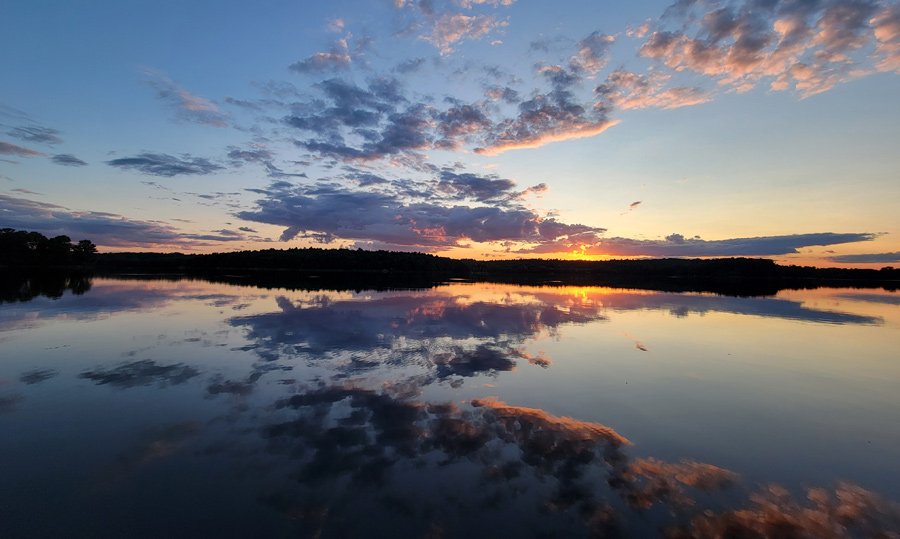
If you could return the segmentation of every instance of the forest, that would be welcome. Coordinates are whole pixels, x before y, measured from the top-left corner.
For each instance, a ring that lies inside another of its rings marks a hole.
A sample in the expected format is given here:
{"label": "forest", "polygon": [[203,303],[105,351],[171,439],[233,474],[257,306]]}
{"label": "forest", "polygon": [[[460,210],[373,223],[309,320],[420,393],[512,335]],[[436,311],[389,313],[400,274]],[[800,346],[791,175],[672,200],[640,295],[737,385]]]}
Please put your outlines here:
{"label": "forest", "polygon": [[0,234],[0,266],[25,271],[36,269],[68,268],[100,275],[140,274],[162,276],[189,276],[217,281],[242,282],[270,287],[333,287],[342,288],[377,287],[422,287],[453,279],[543,285],[603,285],[675,291],[705,291],[743,295],[771,294],[782,288],[802,288],[820,286],[877,286],[895,290],[900,284],[900,269],[889,267],[878,269],[857,269],[780,265],[770,259],[744,258],[684,259],[678,258],[583,261],[548,259],[480,260],[447,258],[425,253],[311,248],[274,249],[204,254],[162,253],[98,253],[90,239],[73,244],[68,236],[46,237],[36,232],[1,229]]}

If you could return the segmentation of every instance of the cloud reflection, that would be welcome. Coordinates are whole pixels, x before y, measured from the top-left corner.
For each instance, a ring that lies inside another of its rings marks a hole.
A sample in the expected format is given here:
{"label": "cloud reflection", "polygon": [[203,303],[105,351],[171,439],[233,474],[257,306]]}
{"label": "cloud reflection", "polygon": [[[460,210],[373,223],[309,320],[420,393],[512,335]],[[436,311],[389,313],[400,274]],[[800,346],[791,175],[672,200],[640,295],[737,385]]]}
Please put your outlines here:
{"label": "cloud reflection", "polygon": [[178,385],[184,383],[200,374],[198,370],[185,364],[162,365],[152,360],[139,360],[108,369],[100,368],[82,373],[79,377],[85,379],[93,381],[98,385],[109,385],[120,389],[124,389],[141,386],[157,385],[163,387],[170,385]]}

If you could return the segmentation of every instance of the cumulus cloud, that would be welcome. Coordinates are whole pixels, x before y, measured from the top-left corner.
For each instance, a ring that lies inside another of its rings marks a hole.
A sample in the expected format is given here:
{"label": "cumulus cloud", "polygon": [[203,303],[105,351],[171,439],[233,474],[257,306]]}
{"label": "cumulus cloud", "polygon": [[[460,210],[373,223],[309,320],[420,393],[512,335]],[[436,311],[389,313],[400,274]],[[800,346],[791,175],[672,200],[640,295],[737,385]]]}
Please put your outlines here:
{"label": "cumulus cloud", "polygon": [[805,97],[826,91],[835,85],[866,73],[867,69],[860,59],[863,49],[876,42],[879,69],[896,70],[897,46],[896,10],[877,0],[798,2],[788,0],[727,2],[715,0],[676,2],[660,21],[660,29],[650,34],[640,49],[641,55],[656,60],[677,71],[690,71],[711,77],[724,86],[745,92],[765,80],[773,90],[792,90]]}
{"label": "cumulus cloud", "polygon": [[32,157],[45,155],[44,153],[10,143],[0,141],[0,154],[11,155],[22,157]]}
{"label": "cumulus cloud", "polygon": [[65,166],[86,166],[88,163],[70,154],[57,154],[51,157],[51,161],[57,164]]}
{"label": "cumulus cloud", "polygon": [[704,240],[698,237],[687,238],[680,234],[671,234],[663,240],[641,240],[617,237],[599,240],[592,243],[573,241],[565,241],[537,246],[519,252],[542,253],[562,251],[596,255],[628,256],[678,257],[733,256],[763,256],[797,254],[799,248],[813,246],[822,246],[875,240],[878,235],[871,233],[826,233],[799,234],[776,236],[740,238],[717,240]]}
{"label": "cumulus cloud", "polygon": [[166,154],[148,153],[142,153],[136,156],[115,159],[105,162],[109,165],[118,168],[135,170],[143,174],[165,177],[172,177],[178,175],[207,175],[224,169],[224,167],[214,163],[205,158],[194,157],[186,153],[179,157]]}
{"label": "cumulus cloud", "polygon": [[302,60],[296,62],[290,65],[289,69],[299,73],[307,73],[341,69],[345,69],[349,67],[352,61],[347,37],[335,41],[329,51],[317,52]]}
{"label": "cumulus cloud", "polygon": [[218,127],[227,127],[227,115],[221,111],[216,103],[205,98],[193,94],[178,85],[162,72],[150,69],[144,69],[145,83],[155,91],[158,98],[175,110],[178,118],[184,121]]}
{"label": "cumulus cloud", "polygon": [[900,252],[890,252],[888,253],[875,253],[865,254],[843,255],[833,256],[828,259],[834,262],[849,263],[895,263],[900,262]]}

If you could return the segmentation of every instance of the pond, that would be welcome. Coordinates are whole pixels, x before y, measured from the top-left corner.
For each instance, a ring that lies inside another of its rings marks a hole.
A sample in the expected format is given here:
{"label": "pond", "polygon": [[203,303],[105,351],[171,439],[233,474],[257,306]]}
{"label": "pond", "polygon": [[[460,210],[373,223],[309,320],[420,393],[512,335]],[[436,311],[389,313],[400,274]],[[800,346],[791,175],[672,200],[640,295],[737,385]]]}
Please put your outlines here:
{"label": "pond", "polygon": [[246,286],[193,280],[73,279],[48,291],[26,281],[0,303],[0,518],[4,537],[67,536],[391,536],[395,537],[566,536],[707,536],[782,532],[822,537],[898,531],[900,490],[900,293],[879,289],[828,288],[781,291],[774,296],[742,297],[613,288],[460,283],[408,290],[311,290]]}

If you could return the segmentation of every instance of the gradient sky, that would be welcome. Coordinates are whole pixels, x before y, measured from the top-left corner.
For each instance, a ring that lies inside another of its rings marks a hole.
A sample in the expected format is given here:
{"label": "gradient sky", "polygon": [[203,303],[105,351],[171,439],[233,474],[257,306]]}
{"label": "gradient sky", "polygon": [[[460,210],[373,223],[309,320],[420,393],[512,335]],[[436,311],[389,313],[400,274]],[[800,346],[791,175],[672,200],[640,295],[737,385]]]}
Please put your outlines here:
{"label": "gradient sky", "polygon": [[179,2],[13,0],[4,4],[0,33],[0,226],[92,239],[104,250],[175,250],[196,252],[313,246],[425,251],[457,257],[766,256],[790,263],[874,267],[900,263],[900,6],[891,0],[588,1],[554,2],[503,0]]}

